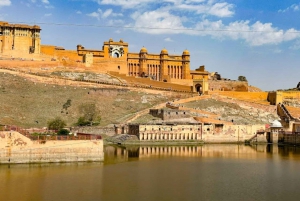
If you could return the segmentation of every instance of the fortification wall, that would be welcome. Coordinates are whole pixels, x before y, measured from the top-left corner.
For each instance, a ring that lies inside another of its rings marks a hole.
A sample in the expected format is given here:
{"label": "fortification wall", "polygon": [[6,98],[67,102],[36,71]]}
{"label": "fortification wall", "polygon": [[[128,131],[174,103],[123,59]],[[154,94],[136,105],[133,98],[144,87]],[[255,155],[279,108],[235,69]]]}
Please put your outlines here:
{"label": "fortification wall", "polygon": [[111,58],[103,59],[105,58],[97,59],[94,58],[94,62],[92,66],[92,68],[96,69],[100,71],[111,71],[123,74],[127,74],[127,63],[126,59],[115,58]]}
{"label": "fortification wall", "polygon": [[55,52],[55,46],[49,45],[41,45],[41,54],[43,54],[53,56]]}
{"label": "fortification wall", "polygon": [[60,50],[56,49],[55,50],[56,46],[48,45],[42,45],[41,48],[41,53],[42,55],[46,55],[54,58],[60,61],[64,60],[67,61],[78,61],[82,62],[82,56],[79,56],[77,52],[77,50]]}
{"label": "fortification wall", "polygon": [[261,101],[267,101],[268,97],[268,92],[246,92],[226,91],[209,91],[209,94],[212,95],[220,95],[234,98],[242,100],[246,100]]}
{"label": "fortification wall", "polygon": [[298,102],[299,104],[300,98],[300,91],[277,91],[275,92],[269,92],[268,99],[269,102],[270,100],[270,104],[275,105],[277,105],[279,103],[284,103],[290,105],[290,104],[292,105],[295,104],[296,106]]}
{"label": "fortification wall", "polygon": [[104,161],[103,140],[64,140],[42,141],[32,141],[24,136],[17,132],[11,131],[2,131],[0,134],[0,163],[37,163],[60,162],[68,162],[91,161]]}
{"label": "fortification wall", "polygon": [[28,70],[31,68],[35,68],[52,67],[56,67],[60,64],[58,62],[52,61],[29,61],[11,60],[0,60],[0,68],[8,68],[13,69],[24,68],[28,68]]}
{"label": "fortification wall", "polygon": [[237,81],[233,81],[217,80],[209,80],[208,82],[209,86],[209,90],[212,91],[240,91],[247,92],[248,90],[248,82]]}
{"label": "fortification wall", "polygon": [[191,79],[176,79],[170,78],[170,82],[176,84],[189,86],[193,86],[193,80]]}

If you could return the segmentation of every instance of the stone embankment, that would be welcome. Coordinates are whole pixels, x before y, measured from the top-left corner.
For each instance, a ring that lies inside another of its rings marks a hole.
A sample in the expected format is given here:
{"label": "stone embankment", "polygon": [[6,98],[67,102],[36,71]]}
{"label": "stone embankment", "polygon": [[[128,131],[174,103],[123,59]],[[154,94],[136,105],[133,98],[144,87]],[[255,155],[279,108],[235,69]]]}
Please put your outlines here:
{"label": "stone embankment", "polygon": [[0,164],[27,163],[41,163],[64,162],[70,162],[93,161],[104,161],[103,140],[35,140],[31,140],[18,132],[14,131],[0,131]]}

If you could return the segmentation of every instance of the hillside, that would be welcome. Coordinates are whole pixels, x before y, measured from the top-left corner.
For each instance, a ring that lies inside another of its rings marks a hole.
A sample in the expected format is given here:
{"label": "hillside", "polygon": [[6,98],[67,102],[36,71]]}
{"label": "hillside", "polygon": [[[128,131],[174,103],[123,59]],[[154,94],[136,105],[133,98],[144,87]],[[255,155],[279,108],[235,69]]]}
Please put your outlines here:
{"label": "hillside", "polygon": [[[176,93],[157,93],[153,91],[141,90],[106,85],[75,82],[69,81],[66,83],[50,78],[38,78],[28,77],[24,74],[17,74],[13,75],[8,72],[2,71],[0,74],[0,124],[16,125],[24,127],[45,127],[50,119],[56,117],[60,117],[66,121],[68,126],[73,125],[82,114],[79,113],[79,106],[85,104],[95,103],[96,107],[100,112],[101,119],[101,125],[115,124],[122,122],[139,111],[165,101],[179,97]],[[70,101],[70,107],[64,109],[64,104]]]}
{"label": "hillside", "polygon": [[[146,114],[151,107],[160,105],[165,102],[190,97],[192,94],[181,93],[134,87],[124,87],[116,85],[108,85],[60,79],[59,76],[68,77],[72,79],[88,77],[88,79],[118,84],[126,81],[104,74],[99,74],[84,72],[49,72],[53,77],[46,77],[6,70],[0,70],[0,124],[16,125],[23,127],[46,127],[48,121],[56,117],[60,117],[65,120],[68,126],[72,126],[82,114],[80,112],[81,105],[95,104],[99,116],[101,116],[101,126],[105,126],[111,124],[123,123],[130,119],[134,118],[133,122],[137,123],[140,122],[146,123],[154,119],[152,116]],[[207,117],[207,114],[213,114],[208,118],[230,122],[234,120],[233,124],[255,124],[268,123],[277,118],[275,107],[268,105],[248,102],[245,100],[240,100],[217,95],[212,97],[202,97],[203,100],[192,101],[180,104],[186,108],[197,109],[204,114],[192,112],[193,116]],[[47,76],[46,71],[43,76]],[[68,102],[68,107],[65,107]]]}

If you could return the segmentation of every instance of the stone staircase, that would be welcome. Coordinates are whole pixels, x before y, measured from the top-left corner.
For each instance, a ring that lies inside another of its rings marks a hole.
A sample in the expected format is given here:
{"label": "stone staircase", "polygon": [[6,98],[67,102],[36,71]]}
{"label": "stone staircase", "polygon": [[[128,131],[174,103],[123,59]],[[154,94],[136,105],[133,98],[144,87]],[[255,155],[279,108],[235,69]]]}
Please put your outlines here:
{"label": "stone staircase", "polygon": [[110,143],[117,144],[124,144],[124,142],[130,140],[130,141],[134,141],[138,140],[138,137],[134,135],[122,134],[121,135],[117,135],[110,137],[106,139],[105,140]]}

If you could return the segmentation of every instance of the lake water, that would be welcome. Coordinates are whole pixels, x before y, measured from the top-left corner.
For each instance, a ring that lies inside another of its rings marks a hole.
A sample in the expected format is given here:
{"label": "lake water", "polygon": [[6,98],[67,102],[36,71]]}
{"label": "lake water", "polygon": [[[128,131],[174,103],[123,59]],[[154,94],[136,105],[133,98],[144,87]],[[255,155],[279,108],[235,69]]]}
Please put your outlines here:
{"label": "lake water", "polygon": [[235,145],[206,145],[202,146],[177,146],[155,147],[148,146],[144,147],[115,147],[111,146],[105,147],[105,163],[71,163],[28,165],[0,165],[0,201],[56,201],[60,200],[69,201],[91,201],[95,200],[108,201],[172,201],[225,200],[300,200],[300,147],[282,147],[266,145],[253,146]]}

